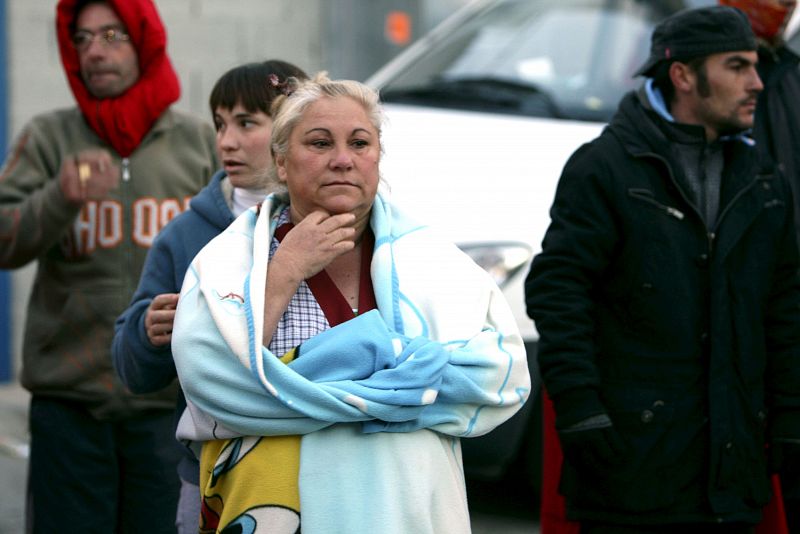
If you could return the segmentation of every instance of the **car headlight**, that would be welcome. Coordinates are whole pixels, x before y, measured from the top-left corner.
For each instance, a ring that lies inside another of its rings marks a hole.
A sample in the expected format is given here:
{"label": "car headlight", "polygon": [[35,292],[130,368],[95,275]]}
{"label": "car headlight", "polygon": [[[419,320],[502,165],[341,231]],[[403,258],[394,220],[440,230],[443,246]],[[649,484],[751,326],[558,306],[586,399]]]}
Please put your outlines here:
{"label": "car headlight", "polygon": [[499,288],[503,288],[516,273],[525,266],[532,256],[532,249],[529,245],[519,242],[499,242],[493,243],[459,244],[459,248],[467,254],[494,279]]}

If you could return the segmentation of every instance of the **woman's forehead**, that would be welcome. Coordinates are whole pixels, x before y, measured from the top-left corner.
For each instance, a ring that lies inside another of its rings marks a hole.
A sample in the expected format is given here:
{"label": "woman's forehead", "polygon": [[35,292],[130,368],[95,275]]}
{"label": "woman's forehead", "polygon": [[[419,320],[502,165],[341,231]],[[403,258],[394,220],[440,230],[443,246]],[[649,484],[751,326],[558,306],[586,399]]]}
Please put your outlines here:
{"label": "woman's forehead", "polygon": [[361,103],[351,97],[343,96],[329,97],[325,96],[319,99],[308,106],[297,123],[301,130],[306,130],[315,127],[323,127],[329,130],[344,130],[363,129],[373,133],[377,133],[367,111]]}

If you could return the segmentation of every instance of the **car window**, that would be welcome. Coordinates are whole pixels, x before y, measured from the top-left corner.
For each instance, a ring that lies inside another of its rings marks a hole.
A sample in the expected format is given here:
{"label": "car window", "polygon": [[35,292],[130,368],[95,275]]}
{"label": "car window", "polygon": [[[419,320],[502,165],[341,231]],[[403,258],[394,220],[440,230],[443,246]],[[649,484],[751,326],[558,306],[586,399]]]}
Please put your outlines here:
{"label": "car window", "polygon": [[500,0],[492,7],[469,20],[418,58],[381,88],[384,102],[400,102],[582,120],[609,120],[622,95],[640,83],[631,77],[647,56],[650,35],[654,24],[687,3],[628,0],[558,0]]}

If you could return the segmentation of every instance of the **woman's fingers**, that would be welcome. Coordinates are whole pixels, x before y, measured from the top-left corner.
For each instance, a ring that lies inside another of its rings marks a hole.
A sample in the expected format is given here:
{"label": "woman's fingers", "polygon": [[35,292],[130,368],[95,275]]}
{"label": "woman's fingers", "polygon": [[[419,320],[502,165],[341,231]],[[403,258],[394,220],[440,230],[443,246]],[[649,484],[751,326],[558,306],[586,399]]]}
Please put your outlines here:
{"label": "woman's fingers", "polygon": [[307,216],[288,233],[282,241],[279,247],[280,261],[285,261],[287,266],[300,275],[305,280],[318,273],[339,256],[355,247],[355,229],[351,226],[355,219],[354,215],[347,213],[332,216],[320,211],[315,211]]}

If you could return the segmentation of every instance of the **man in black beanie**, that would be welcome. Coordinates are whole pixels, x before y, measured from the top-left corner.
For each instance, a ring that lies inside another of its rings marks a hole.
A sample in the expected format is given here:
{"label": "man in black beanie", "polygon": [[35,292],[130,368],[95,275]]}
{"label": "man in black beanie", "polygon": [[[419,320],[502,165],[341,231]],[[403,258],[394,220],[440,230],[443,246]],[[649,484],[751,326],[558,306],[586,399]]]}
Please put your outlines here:
{"label": "man in black beanie", "polygon": [[800,438],[800,265],[794,230],[791,191],[783,176],[761,171],[749,130],[753,126],[757,97],[764,87],[756,71],[757,43],[745,14],[731,7],[716,6],[680,12],[657,25],[652,36],[650,57],[636,73],[647,78],[641,89],[625,95],[612,122],[597,139],[575,151],[563,170],[551,212],[552,221],[526,282],[526,303],[540,335],[538,356],[545,384],[555,406],[557,426],[565,457],[561,483],[569,518],[581,522],[581,534],[632,533],[751,533],[770,497],[768,443],[780,451],[780,445]]}

